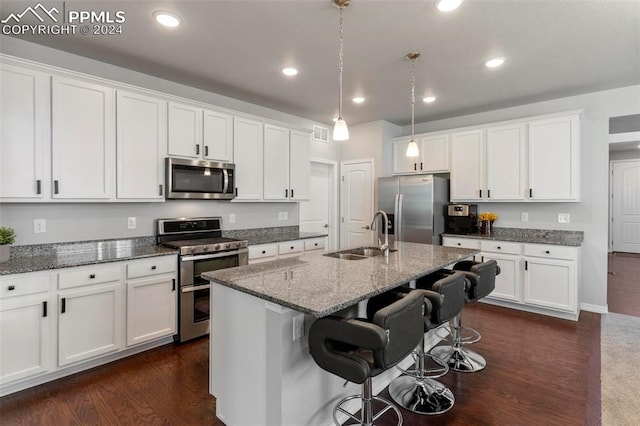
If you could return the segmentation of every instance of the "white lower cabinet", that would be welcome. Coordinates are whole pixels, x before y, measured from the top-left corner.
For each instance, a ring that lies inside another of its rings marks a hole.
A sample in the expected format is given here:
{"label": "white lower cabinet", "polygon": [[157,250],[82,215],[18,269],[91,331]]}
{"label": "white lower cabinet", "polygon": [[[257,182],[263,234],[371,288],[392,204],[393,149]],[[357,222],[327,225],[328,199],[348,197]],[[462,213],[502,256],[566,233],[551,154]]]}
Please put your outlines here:
{"label": "white lower cabinet", "polygon": [[127,310],[126,319],[127,323],[126,338],[126,345],[130,346],[167,336],[175,334],[177,326],[177,316],[176,311],[177,303],[176,274],[177,264],[174,256],[166,258],[156,258],[131,262],[127,266]]}
{"label": "white lower cabinet", "polygon": [[253,245],[249,245],[249,264],[254,264],[283,258],[292,257],[315,252],[324,251],[327,244],[327,237],[318,237],[299,240],[287,241],[276,243],[272,243]]}
{"label": "white lower cabinet", "polygon": [[119,350],[122,346],[122,324],[123,320],[122,299],[122,285],[120,281],[116,281],[104,284],[88,285],[60,292],[58,298],[59,315],[58,320],[58,365],[63,366]]}
{"label": "white lower cabinet", "polygon": [[27,378],[50,371],[53,366],[54,321],[50,297],[50,273],[36,273],[1,277],[0,285],[0,384],[4,384]]}
{"label": "white lower cabinet", "polygon": [[460,243],[460,247],[474,248],[475,243],[481,250],[481,254],[476,261],[496,260],[502,271],[496,278],[495,289],[484,301],[495,304],[577,321],[579,313],[579,280],[578,276],[580,257],[580,248],[568,246],[521,243],[490,240],[477,240],[470,238],[443,237],[443,245],[455,247]]}
{"label": "white lower cabinet", "polygon": [[[474,249],[480,249],[480,241],[476,239],[465,238],[447,237],[443,237],[443,243],[442,241],[443,246],[463,248]],[[466,260],[476,260],[476,256],[472,256]]]}

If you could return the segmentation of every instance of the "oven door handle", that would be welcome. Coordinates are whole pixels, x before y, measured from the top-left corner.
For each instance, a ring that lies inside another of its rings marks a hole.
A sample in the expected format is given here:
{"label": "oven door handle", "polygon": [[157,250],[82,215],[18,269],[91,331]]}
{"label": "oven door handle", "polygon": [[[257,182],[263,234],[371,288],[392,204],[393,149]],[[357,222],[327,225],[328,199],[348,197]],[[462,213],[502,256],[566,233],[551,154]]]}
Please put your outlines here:
{"label": "oven door handle", "polygon": [[184,293],[193,292],[206,289],[210,289],[210,284],[203,284],[205,285],[191,286],[186,286],[182,288],[181,287],[181,292]]}
{"label": "oven door handle", "polygon": [[225,257],[229,257],[245,253],[249,253],[247,248],[237,250],[229,251],[213,254],[209,254],[190,256],[183,256],[179,259],[183,262],[192,261],[211,259]]}

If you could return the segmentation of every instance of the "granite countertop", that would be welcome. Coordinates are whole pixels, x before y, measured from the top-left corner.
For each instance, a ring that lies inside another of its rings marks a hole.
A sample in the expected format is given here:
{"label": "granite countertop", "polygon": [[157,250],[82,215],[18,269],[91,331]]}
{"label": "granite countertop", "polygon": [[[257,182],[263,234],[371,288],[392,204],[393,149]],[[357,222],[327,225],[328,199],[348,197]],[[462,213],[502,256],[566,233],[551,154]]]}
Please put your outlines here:
{"label": "granite countertop", "polygon": [[480,250],[455,248],[403,242],[395,242],[396,251],[390,253],[388,258],[379,256],[358,260],[346,260],[326,256],[321,253],[307,254],[297,257],[203,273],[202,277],[237,290],[286,307],[317,317],[328,315],[401,285],[475,254]]}
{"label": "granite countertop", "polygon": [[491,234],[482,234],[478,233],[468,234],[457,234],[445,233],[441,235],[444,237],[451,237],[477,239],[494,240],[527,243],[573,246],[578,247],[582,245],[584,234],[582,231],[544,230],[542,229],[506,228],[494,228]]}
{"label": "granite countertop", "polygon": [[178,254],[176,250],[156,245],[155,236],[129,239],[90,241],[67,243],[18,246],[12,247],[11,257],[8,262],[0,263],[0,275],[15,274],[96,264],[173,254]]}
{"label": "granite countertop", "polygon": [[247,240],[249,245],[253,245],[297,240],[304,239],[326,237],[328,233],[316,233],[300,231],[298,226],[288,226],[286,227],[280,227],[262,228],[235,230],[223,231],[223,236],[226,237]]}

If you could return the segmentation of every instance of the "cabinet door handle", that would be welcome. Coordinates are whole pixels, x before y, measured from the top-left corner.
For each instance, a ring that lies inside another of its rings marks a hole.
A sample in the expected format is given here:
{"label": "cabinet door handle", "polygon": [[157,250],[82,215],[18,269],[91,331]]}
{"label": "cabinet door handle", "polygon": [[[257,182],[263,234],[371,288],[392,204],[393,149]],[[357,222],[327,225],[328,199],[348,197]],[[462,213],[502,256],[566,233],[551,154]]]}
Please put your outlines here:
{"label": "cabinet door handle", "polygon": [[175,291],[176,289],[176,280],[174,277],[172,280],[172,291]]}
{"label": "cabinet door handle", "polygon": [[206,145],[204,146],[205,152],[205,154],[203,155],[208,156],[209,154],[208,146]]}
{"label": "cabinet door handle", "polygon": [[159,184],[159,196],[162,196],[163,194],[163,185],[161,184]]}
{"label": "cabinet door handle", "polygon": [[461,246],[461,243],[458,242],[457,245],[460,246]]}
{"label": "cabinet door handle", "polygon": [[482,189],[480,189],[479,192],[479,198],[482,198]]}
{"label": "cabinet door handle", "polygon": [[91,279],[95,279],[96,277],[96,275],[94,274],[90,274],[89,277]]}
{"label": "cabinet door handle", "polygon": [[501,246],[497,246],[497,249],[500,250],[501,248]]}
{"label": "cabinet door handle", "polygon": [[58,180],[54,180],[54,194],[58,194],[59,192],[59,184]]}
{"label": "cabinet door handle", "polygon": [[529,197],[532,198],[532,188],[529,188]]}
{"label": "cabinet door handle", "polygon": [[545,251],[546,254],[550,254],[550,251],[548,250]]}
{"label": "cabinet door handle", "polygon": [[294,248],[294,246],[291,246],[290,249],[293,250]]}
{"label": "cabinet door handle", "polygon": [[285,198],[288,198],[288,189],[285,189]]}
{"label": "cabinet door handle", "polygon": [[157,268],[157,266],[156,265],[152,265],[151,268],[152,270],[156,270]]}
{"label": "cabinet door handle", "polygon": [[41,180],[36,180],[36,194],[40,195],[41,193]]}
{"label": "cabinet door handle", "polygon": [[199,155],[200,153],[200,145],[198,144],[195,145],[196,149],[196,155]]}
{"label": "cabinet door handle", "polygon": [[487,193],[487,197],[490,198],[490,191],[488,188]]}
{"label": "cabinet door handle", "polygon": [[420,166],[420,170],[423,170],[423,164],[421,161]]}
{"label": "cabinet door handle", "polygon": [[238,194],[238,189],[239,188],[235,187],[235,195],[237,198]]}
{"label": "cabinet door handle", "polygon": [[417,163],[414,163],[414,171],[417,171]]}
{"label": "cabinet door handle", "polygon": [[484,261],[484,256],[481,256],[481,263],[485,262]]}
{"label": "cabinet door handle", "polygon": [[48,313],[47,310],[47,301],[43,301],[42,303],[43,305],[43,315],[42,315],[43,317],[47,317]]}
{"label": "cabinet door handle", "polygon": [[13,285],[9,285],[7,288],[8,291],[12,291],[15,290],[15,286]]}
{"label": "cabinet door handle", "polygon": [[294,191],[295,190],[291,189],[291,198],[295,197],[294,196]]}
{"label": "cabinet door handle", "polygon": [[263,254],[266,254],[266,251],[264,250],[263,249],[261,253]]}
{"label": "cabinet door handle", "polygon": [[525,270],[528,270],[528,261],[525,261]]}
{"label": "cabinet door handle", "polygon": [[62,298],[61,301],[61,314],[64,314],[66,311],[66,298]]}

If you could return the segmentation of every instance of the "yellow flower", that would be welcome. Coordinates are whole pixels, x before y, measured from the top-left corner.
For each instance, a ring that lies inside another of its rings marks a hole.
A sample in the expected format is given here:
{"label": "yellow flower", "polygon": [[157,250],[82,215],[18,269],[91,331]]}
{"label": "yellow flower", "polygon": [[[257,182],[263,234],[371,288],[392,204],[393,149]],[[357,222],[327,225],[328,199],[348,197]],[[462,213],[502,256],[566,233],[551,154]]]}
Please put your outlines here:
{"label": "yellow flower", "polygon": [[498,219],[498,215],[496,213],[490,212],[481,212],[479,216],[480,221],[494,221]]}

